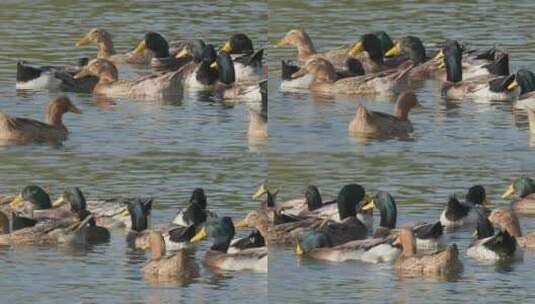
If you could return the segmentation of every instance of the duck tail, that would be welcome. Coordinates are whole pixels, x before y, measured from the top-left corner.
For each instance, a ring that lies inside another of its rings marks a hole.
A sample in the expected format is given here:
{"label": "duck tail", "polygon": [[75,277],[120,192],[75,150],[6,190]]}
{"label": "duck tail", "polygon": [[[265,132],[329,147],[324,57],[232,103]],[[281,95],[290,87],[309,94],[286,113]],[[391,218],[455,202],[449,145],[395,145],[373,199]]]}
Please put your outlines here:
{"label": "duck tail", "polygon": [[262,65],[264,49],[261,49],[259,50],[251,56],[247,65],[259,67],[263,66]]}
{"label": "duck tail", "polygon": [[495,55],[497,51],[498,50],[494,47],[491,48],[480,53],[475,55],[475,59],[482,60],[487,60],[492,61],[495,59]]}
{"label": "duck tail", "polygon": [[298,66],[293,64],[289,61],[286,61],[282,60],[281,62],[282,68],[281,70],[282,74],[281,76],[282,80],[292,80],[292,75],[298,71],[299,71],[299,67]]}
{"label": "duck tail", "polygon": [[491,63],[482,66],[486,69],[491,73],[495,75],[502,76],[506,76],[510,74],[509,65],[509,55],[506,53],[502,53]]}
{"label": "duck tail", "polygon": [[363,106],[360,102],[357,106],[355,118],[362,121],[367,121],[369,114],[365,106]]}
{"label": "duck tail", "polygon": [[19,82],[27,82],[37,78],[41,75],[42,71],[41,69],[30,66],[25,63],[27,62],[22,61],[18,61],[17,64],[17,70],[16,81]]}

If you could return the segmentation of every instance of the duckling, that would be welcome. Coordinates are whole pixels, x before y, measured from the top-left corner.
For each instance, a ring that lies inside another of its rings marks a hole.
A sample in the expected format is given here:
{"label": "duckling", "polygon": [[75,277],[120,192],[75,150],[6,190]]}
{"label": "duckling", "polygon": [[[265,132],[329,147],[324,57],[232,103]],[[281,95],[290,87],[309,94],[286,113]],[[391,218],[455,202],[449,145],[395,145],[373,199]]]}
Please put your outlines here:
{"label": "duckling", "polygon": [[179,71],[160,74],[154,74],[143,76],[134,80],[118,80],[118,73],[117,69],[113,63],[105,59],[92,59],[89,64],[78,72],[73,79],[77,79],[88,76],[97,76],[99,80],[92,92],[110,97],[152,98],[175,96],[179,96],[182,94],[181,81],[182,76]]}
{"label": "duckling", "polygon": [[57,144],[67,139],[69,132],[63,123],[62,118],[65,113],[69,112],[77,114],[81,114],[81,112],[71,101],[67,96],[59,96],[49,102],[45,111],[46,119],[46,123],[31,119],[15,117],[10,117],[3,112],[0,112],[0,141],[7,143],[16,144],[43,143],[48,143]]}
{"label": "duckling", "polygon": [[521,69],[516,72],[514,82],[512,86],[518,85],[520,88],[520,95],[518,99],[514,104],[514,108],[517,109],[527,110],[529,115],[529,109],[535,109],[535,75],[530,71],[525,69]]}
{"label": "duckling", "polygon": [[258,101],[262,101],[262,91],[267,92],[267,82],[263,82],[253,85],[236,83],[236,80],[234,67],[230,55],[226,53],[222,53],[217,56],[216,62],[211,66],[217,67],[219,74],[219,79],[214,88],[214,97],[218,100],[222,100],[226,102]]}
{"label": "duckling", "polygon": [[394,265],[399,271],[402,276],[428,276],[432,277],[439,276],[439,277],[446,276],[455,275],[463,271],[463,267],[462,263],[459,259],[459,253],[456,244],[449,245],[446,249],[436,251],[429,253],[416,254],[416,242],[413,233],[411,229],[404,228],[399,231],[399,236],[395,243],[402,245],[402,251],[401,255]]}
{"label": "duckling", "polygon": [[249,138],[260,139],[267,139],[268,135],[268,125],[267,94],[267,80],[260,83],[260,90],[262,97],[261,96],[260,108],[259,110],[252,106],[248,106],[249,121],[248,130],[247,134]]}
{"label": "duckling", "polygon": [[520,225],[518,217],[512,209],[507,207],[503,207],[501,208],[497,208],[492,211],[488,218],[491,223],[499,227],[499,229],[503,231],[507,231],[510,235],[516,239],[518,246],[531,249],[535,248],[535,232],[530,232],[526,234],[523,234]]}
{"label": "duckling", "polygon": [[237,253],[227,253],[228,249],[235,233],[235,229],[231,217],[222,217],[219,221],[209,223],[198,233],[191,239],[192,243],[197,242],[209,236],[214,239],[213,245],[205,254],[204,259],[204,263],[213,268],[221,270],[233,271],[250,270],[262,272],[267,272],[268,262],[267,247],[262,247],[243,250]]}
{"label": "duckling", "polygon": [[422,108],[417,99],[415,94],[411,92],[402,92],[399,96],[396,102],[394,115],[387,114],[382,112],[370,111],[365,108],[362,104],[359,104],[356,111],[355,117],[351,122],[348,129],[350,133],[364,134],[369,136],[382,137],[380,138],[389,137],[406,136],[413,131],[412,123],[408,119],[408,112],[413,108],[417,109],[417,110]]}
{"label": "duckling", "polygon": [[263,59],[263,49],[254,52],[253,43],[247,35],[242,33],[236,33],[220,48],[221,52],[233,55],[233,63],[236,74],[236,83],[255,83],[261,81],[267,77],[264,72]]}
{"label": "duckling", "polygon": [[76,47],[80,47],[92,43],[96,44],[98,48],[98,52],[96,58],[101,59],[106,59],[116,64],[128,63],[129,64],[148,64],[151,60],[149,51],[142,54],[139,52],[131,52],[124,54],[117,54],[114,48],[111,35],[107,30],[96,28],[92,28],[89,32],[76,43]]}
{"label": "duckling", "polygon": [[23,61],[17,61],[16,90],[38,90],[43,89],[69,91],[80,92],[90,92],[99,80],[95,77],[90,76],[79,79],[73,79],[74,74],[88,63],[88,59],[84,57],[79,60],[77,66],[31,66]]}
{"label": "duckling", "polygon": [[188,227],[195,223],[194,213],[195,209],[190,206],[194,204],[199,206],[201,211],[205,214],[209,221],[211,221],[217,218],[217,215],[213,212],[207,210],[207,199],[203,188],[195,188],[192,193],[189,202],[189,206],[186,208],[178,211],[175,217],[172,222],[174,224],[183,227]]}
{"label": "duckling", "polygon": [[504,199],[509,198],[514,194],[518,195],[518,199],[511,201],[511,207],[514,212],[519,215],[527,216],[535,214],[535,181],[527,176],[520,176],[512,183],[509,186],[502,196]]}
{"label": "duckling", "polygon": [[322,58],[313,58],[306,63],[300,70],[292,75],[292,78],[295,78],[310,74],[314,75],[314,79],[309,88],[312,92],[327,94],[367,95],[374,95],[379,94],[386,95],[390,95],[399,90],[400,84],[406,80],[407,74],[413,66],[411,65],[405,69],[400,70],[392,69],[377,73],[362,76],[350,77],[339,79],[338,78],[331,63]]}
{"label": "duckling", "polygon": [[150,62],[151,69],[156,72],[165,72],[176,71],[194,59],[189,56],[182,57],[170,56],[169,45],[166,39],[161,34],[154,32],[147,32],[144,38],[132,53],[135,55],[142,56],[145,51],[149,50],[152,54]]}
{"label": "duckling", "polygon": [[458,100],[471,99],[477,102],[504,101],[511,101],[519,95],[518,85],[514,81],[514,75],[510,75],[506,77],[498,77],[490,80],[485,76],[481,79],[475,79],[463,81],[463,71],[461,63],[462,57],[462,51],[459,45],[456,41],[451,41],[445,48],[445,55],[444,62],[446,69],[447,77],[447,81],[442,88],[442,94],[447,98],[453,100]]}
{"label": "duckling", "polygon": [[150,238],[151,256],[150,260],[143,266],[142,270],[143,274],[152,277],[162,278],[177,277],[190,277],[195,275],[198,273],[198,269],[187,257],[186,251],[182,250],[166,256],[166,248],[164,240],[161,233],[157,231],[151,231],[149,237]]}
{"label": "duckling", "polygon": [[181,73],[183,76],[183,87],[187,90],[204,90],[213,89],[213,86],[218,79],[219,75],[217,69],[213,68],[212,65],[216,60],[217,54],[212,44],[206,45],[203,40],[194,40],[181,50],[176,56],[178,58],[184,58],[191,57],[194,59],[189,63],[188,63],[181,68]]}
{"label": "duckling", "polygon": [[496,262],[504,260],[516,259],[522,257],[522,251],[517,246],[516,239],[510,235],[508,231],[499,229],[497,233],[494,232],[494,229],[491,223],[485,215],[478,217],[478,222],[474,234],[476,240],[471,244],[467,250],[467,254],[468,256],[481,261],[485,261]]}

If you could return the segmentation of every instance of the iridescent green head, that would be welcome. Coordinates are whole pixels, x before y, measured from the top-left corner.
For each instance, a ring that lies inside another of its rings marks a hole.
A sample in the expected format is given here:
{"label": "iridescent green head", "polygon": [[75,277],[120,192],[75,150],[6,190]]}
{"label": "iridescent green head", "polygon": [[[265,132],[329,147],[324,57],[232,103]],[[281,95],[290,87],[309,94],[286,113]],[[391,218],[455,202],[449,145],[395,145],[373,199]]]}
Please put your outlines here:
{"label": "iridescent green head", "polygon": [[374,33],[376,35],[380,42],[382,47],[383,52],[385,53],[393,47],[394,47],[394,44],[390,36],[384,31],[378,31]]}
{"label": "iridescent green head", "polygon": [[142,199],[135,199],[130,202],[128,202],[127,206],[129,213],[131,217],[131,229],[137,232],[141,232],[148,228],[148,217],[151,209],[147,209]]}
{"label": "iridescent green head", "polygon": [[309,211],[313,211],[314,210],[322,207],[322,199],[319,190],[316,186],[312,185],[310,185],[306,188],[305,193],[305,198],[307,206]]}
{"label": "iridescent green head", "polygon": [[357,206],[365,197],[365,191],[363,187],[357,184],[348,184],[343,187],[340,191],[337,198],[337,203],[339,214],[340,220],[344,220],[344,219],[352,216],[356,216],[356,212]]}
{"label": "iridescent green head", "polygon": [[86,210],[86,200],[80,188],[76,187],[68,189],[63,192],[63,200],[68,203],[69,203],[73,212],[77,212],[78,213],[84,210]]}
{"label": "iridescent green head", "polygon": [[532,179],[526,176],[522,176],[518,178],[511,184],[509,186],[505,193],[502,196],[502,198],[507,198],[516,193],[519,197],[523,198],[533,193],[535,193],[535,181]]}
{"label": "iridescent green head", "polygon": [[397,207],[394,199],[388,192],[380,191],[375,195],[373,200],[373,204],[380,212],[380,226],[386,228],[393,229],[396,227],[397,213]]}
{"label": "iridescent green head", "polygon": [[522,69],[517,72],[515,77],[516,81],[520,87],[521,89],[521,94],[527,93],[533,91],[535,91],[535,76],[531,71],[523,69]]}
{"label": "iridescent green head", "polygon": [[314,231],[310,231],[312,232],[307,233],[302,240],[298,241],[296,246],[295,253],[297,256],[305,255],[314,249],[319,248],[329,248],[333,246],[332,241],[328,235],[322,232]]}
{"label": "iridescent green head", "polygon": [[447,75],[447,79],[449,82],[456,83],[462,81],[462,54],[463,52],[461,47],[457,41],[453,40],[447,40],[444,49],[445,56],[444,61]]}
{"label": "iridescent green head", "polygon": [[230,217],[222,217],[219,221],[213,222],[207,224],[207,233],[209,237],[213,238],[214,241],[211,249],[223,252],[226,252],[234,236],[235,232],[234,225]]}
{"label": "iridescent green head", "polygon": [[11,203],[11,207],[15,208],[23,202],[26,201],[30,202],[34,210],[48,209],[52,208],[51,200],[48,194],[40,187],[36,185],[27,185],[22,191]]}

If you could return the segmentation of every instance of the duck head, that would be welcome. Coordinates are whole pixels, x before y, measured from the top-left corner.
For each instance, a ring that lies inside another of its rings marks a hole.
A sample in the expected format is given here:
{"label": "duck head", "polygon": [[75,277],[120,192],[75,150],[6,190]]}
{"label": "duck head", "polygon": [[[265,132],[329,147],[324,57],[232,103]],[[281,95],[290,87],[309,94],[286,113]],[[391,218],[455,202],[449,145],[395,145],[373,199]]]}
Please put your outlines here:
{"label": "duck head", "polygon": [[319,82],[334,83],[337,79],[336,73],[332,64],[327,60],[322,58],[316,57],[312,57],[296,72],[292,74],[291,78],[294,79],[310,74],[314,75],[315,81]]}
{"label": "duck head", "polygon": [[381,41],[376,35],[372,33],[368,33],[363,35],[359,41],[351,48],[350,52],[350,56],[354,57],[364,51],[367,52],[370,59],[377,63],[382,64],[384,61],[383,55],[384,53],[382,46]]}
{"label": "duck head", "polygon": [[112,37],[110,33],[103,29],[95,28],[93,28],[88,31],[76,44],[75,47],[80,47],[91,43],[100,44],[110,44],[112,40]]}
{"label": "duck head", "polygon": [[28,185],[20,192],[10,204],[11,208],[15,209],[19,207],[23,203],[28,201],[31,205],[31,209],[36,210],[50,209],[52,206],[50,198],[47,192],[40,187],[36,185]]}
{"label": "duck head", "polygon": [[475,185],[470,188],[467,193],[465,197],[465,201],[474,205],[486,205],[490,203],[488,199],[487,200],[486,192],[485,188],[481,185]]}
{"label": "duck head", "polygon": [[229,54],[249,54],[254,52],[253,44],[250,38],[245,34],[241,33],[237,33],[232,36],[220,49],[220,51]]}
{"label": "duck head", "polygon": [[76,114],[83,114],[72,102],[67,96],[63,95],[53,99],[53,100],[48,103],[46,110],[46,120],[48,124],[53,126],[65,128],[62,121],[63,114],[70,112]]}
{"label": "duck head", "polygon": [[410,91],[405,91],[400,94],[397,99],[394,114],[395,116],[404,121],[408,120],[408,114],[411,109],[415,109],[416,111],[420,111],[424,108],[422,106],[418,101],[416,95]]}
{"label": "duck head", "polygon": [[401,54],[405,54],[409,56],[410,60],[415,64],[420,64],[426,62],[426,57],[425,48],[423,44],[419,38],[414,36],[405,36],[401,41],[396,43],[393,47],[388,50],[385,55],[387,57],[397,56]]}
{"label": "duck head", "polygon": [[230,217],[223,217],[217,221],[211,222],[206,224],[190,241],[190,242],[194,243],[209,237],[213,238],[214,241],[211,250],[220,251],[226,253],[232,239],[234,237],[235,231],[234,225]]}
{"label": "duck head", "polygon": [[378,32],[374,32],[374,33],[381,43],[382,50],[383,50],[385,54],[386,52],[394,47],[394,44],[390,36],[384,31],[376,31]]}
{"label": "duck head", "polygon": [[154,58],[167,58],[170,56],[169,51],[169,46],[167,40],[163,36],[158,33],[154,32],[147,32],[143,40],[139,42],[138,46],[134,49],[133,54],[139,55],[145,53],[143,52],[147,49],[152,53]]}
{"label": "duck head", "polygon": [[189,202],[191,203],[189,204],[194,204],[198,205],[201,209],[201,210],[205,210],[207,206],[207,199],[204,191],[203,188],[195,188],[192,193]]}
{"label": "duck head", "polygon": [[517,87],[518,85],[521,89],[520,95],[533,91],[535,91],[535,76],[531,71],[524,69],[520,69],[516,74],[514,83],[510,84],[511,88]]}
{"label": "duck head", "polygon": [[322,200],[321,195],[318,188],[314,185],[310,185],[306,188],[305,193],[305,200],[309,211],[312,211],[322,207]]}
{"label": "duck head", "polygon": [[150,213],[150,209],[144,201],[140,199],[135,199],[127,203],[127,208],[130,215],[132,224],[131,227],[132,231],[141,232],[148,228],[148,217]]}
{"label": "duck head", "polygon": [[454,40],[448,40],[445,44],[443,51],[444,54],[443,63],[446,69],[447,77],[447,81],[454,83],[462,81],[462,49],[458,42]]}
{"label": "duck head", "polygon": [[340,191],[337,198],[337,204],[339,215],[340,220],[343,220],[349,217],[355,217],[357,212],[357,207],[366,197],[365,191],[363,187],[357,184],[348,184],[343,187]]}
{"label": "duck head", "polygon": [[235,81],[235,72],[234,65],[231,58],[229,54],[223,52],[218,55],[216,61],[210,66],[213,68],[217,68],[218,72],[218,78],[220,82],[227,85],[232,85]]}
{"label": "duck head", "polygon": [[377,208],[380,213],[380,226],[385,228],[392,229],[396,228],[397,212],[397,207],[394,198],[387,192],[379,191],[373,199],[363,205],[362,208],[364,210],[368,210],[372,208]]}
{"label": "duck head", "polygon": [[514,182],[510,184],[506,191],[503,193],[502,198],[508,198],[512,196],[515,192],[518,196],[522,198],[527,196],[533,193],[535,193],[535,181],[532,179],[526,176],[522,176],[518,178],[517,178]]}
{"label": "duck head", "polygon": [[88,65],[79,70],[80,71],[73,76],[74,79],[79,79],[88,76],[95,76],[99,78],[99,84],[106,83],[110,83],[114,82],[118,80],[118,71],[116,67],[112,62],[105,59],[92,59],[88,64]]}

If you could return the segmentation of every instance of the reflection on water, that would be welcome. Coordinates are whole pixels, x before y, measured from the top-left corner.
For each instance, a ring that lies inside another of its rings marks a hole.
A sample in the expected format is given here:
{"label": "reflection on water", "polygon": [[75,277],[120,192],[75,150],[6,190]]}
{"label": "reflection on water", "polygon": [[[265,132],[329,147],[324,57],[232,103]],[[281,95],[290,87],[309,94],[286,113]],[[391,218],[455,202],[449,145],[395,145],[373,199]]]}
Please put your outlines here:
{"label": "reflection on water", "polygon": [[[69,97],[83,111],[82,115],[66,115],[63,120],[70,132],[69,139],[61,146],[34,145],[0,147],[0,169],[3,178],[0,184],[0,196],[14,194],[27,184],[35,183],[47,188],[55,199],[66,187],[80,186],[88,200],[121,196],[148,196],[156,198],[152,224],[171,221],[179,207],[185,206],[194,187],[204,187],[210,208],[221,215],[243,216],[245,211],[257,205],[249,199],[257,183],[265,179],[267,168],[262,145],[250,144],[247,137],[248,114],[246,105],[227,107],[212,100],[207,93],[185,94],[182,99],[153,102],[114,99],[69,93]],[[41,92],[15,91],[15,76],[16,60],[22,59],[34,64],[68,64],[83,56],[94,57],[97,51],[95,46],[76,48],[73,44],[91,28],[100,27],[112,33],[115,49],[119,52],[131,51],[148,30],[158,31],[170,40],[185,38],[203,38],[217,46],[222,44],[231,34],[242,31],[249,35],[257,48],[265,46],[267,29],[267,4],[261,0],[238,4],[234,1],[171,1],[136,1],[125,6],[122,2],[96,1],[75,3],[70,1],[3,1],[0,5],[0,19],[2,47],[0,51],[0,110],[14,116],[43,120],[43,108],[59,92]],[[113,230],[111,242],[79,251],[62,248],[21,248],[0,250],[0,265],[4,279],[0,287],[2,302],[79,303],[144,303],[209,302],[219,299],[255,301],[265,302],[267,292],[266,275],[246,273],[223,280],[217,279],[199,263],[208,244],[202,243],[194,255],[200,274],[179,282],[153,284],[143,279],[140,269],[151,255],[126,248],[125,234]],[[143,67],[119,66],[119,79],[133,79],[149,71]]]}
{"label": "reflection on water", "polygon": [[[280,189],[278,201],[302,197],[307,184],[316,184],[325,199],[334,198],[344,183],[356,182],[362,184],[370,194],[380,190],[392,192],[398,205],[398,223],[437,220],[450,194],[465,191],[474,184],[483,184],[494,206],[503,206],[508,203],[499,197],[512,179],[521,174],[535,176],[533,147],[529,148],[529,134],[525,113],[513,113],[511,104],[479,104],[467,102],[449,103],[440,97],[440,84],[434,81],[408,83],[425,109],[421,112],[411,112],[409,116],[415,130],[408,141],[354,138],[348,134],[347,129],[359,102],[373,110],[392,113],[393,105],[388,98],[365,99],[342,96],[325,97],[307,93],[279,93],[280,60],[296,58],[296,49],[284,48],[270,51],[270,133],[268,155],[270,185]],[[317,1],[307,2],[270,0],[269,42],[275,43],[293,28],[305,28],[318,50],[323,51],[355,42],[362,34],[383,29],[395,39],[408,35],[419,36],[426,44],[440,42],[447,38],[462,39],[477,47],[503,46],[510,54],[513,70],[521,68],[535,69],[532,53],[534,47],[529,30],[534,24],[528,13],[529,1],[518,1],[513,4],[491,1],[479,2],[361,1],[357,4],[349,1]],[[330,303],[360,302],[431,303],[477,300],[492,291],[492,302],[516,302],[532,291],[531,281],[535,278],[530,269],[535,266],[534,256],[526,253],[524,261],[507,266],[485,266],[465,257],[465,251],[471,240],[471,230],[448,235],[450,241],[458,244],[465,271],[455,280],[446,282],[429,279],[400,279],[391,265],[373,265],[356,262],[337,264],[306,260],[299,262],[291,249],[273,249],[270,253],[269,291],[273,302],[313,301],[327,297]],[[521,219],[524,229],[535,229],[535,220]]]}

